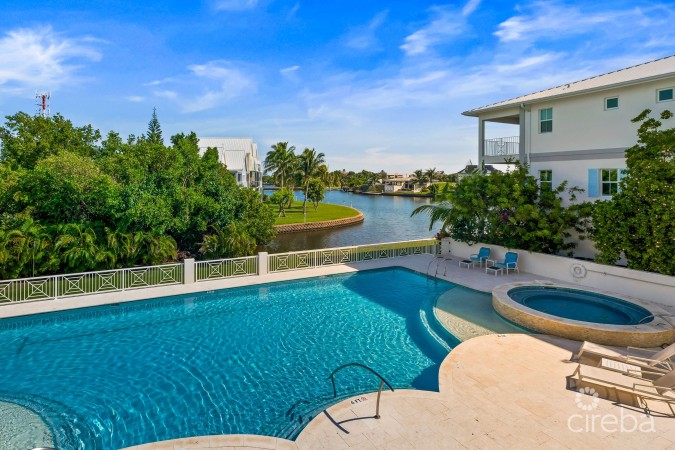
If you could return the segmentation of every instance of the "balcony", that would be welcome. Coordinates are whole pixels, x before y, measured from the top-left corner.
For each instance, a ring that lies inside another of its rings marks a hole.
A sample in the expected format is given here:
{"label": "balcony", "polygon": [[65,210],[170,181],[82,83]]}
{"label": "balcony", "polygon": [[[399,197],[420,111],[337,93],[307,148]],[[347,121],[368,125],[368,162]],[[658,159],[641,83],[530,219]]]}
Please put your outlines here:
{"label": "balcony", "polygon": [[484,156],[489,157],[502,157],[515,156],[519,155],[519,136],[512,136],[514,137],[509,137],[490,139],[484,139]]}

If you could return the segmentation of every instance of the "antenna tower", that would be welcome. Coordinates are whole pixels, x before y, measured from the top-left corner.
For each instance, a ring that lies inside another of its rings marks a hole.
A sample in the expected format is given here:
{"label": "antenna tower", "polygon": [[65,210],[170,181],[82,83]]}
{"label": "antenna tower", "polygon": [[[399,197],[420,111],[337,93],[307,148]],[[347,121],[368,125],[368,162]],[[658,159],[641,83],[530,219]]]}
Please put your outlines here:
{"label": "antenna tower", "polygon": [[36,92],[35,96],[36,100],[37,114],[45,118],[50,117],[50,106],[49,101],[51,96],[49,92]]}

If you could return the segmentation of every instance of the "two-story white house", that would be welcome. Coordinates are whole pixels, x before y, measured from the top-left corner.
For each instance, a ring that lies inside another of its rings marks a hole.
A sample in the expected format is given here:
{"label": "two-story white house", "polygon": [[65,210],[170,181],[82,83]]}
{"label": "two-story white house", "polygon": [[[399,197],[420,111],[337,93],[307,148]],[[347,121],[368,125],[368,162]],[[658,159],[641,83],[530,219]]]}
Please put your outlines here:
{"label": "two-story white house", "polygon": [[210,147],[215,147],[218,151],[220,162],[226,166],[229,171],[233,174],[239,185],[255,189],[262,192],[262,176],[261,165],[258,154],[258,148],[251,138],[238,138],[210,137],[208,138],[199,138],[199,149],[201,156]]}
{"label": "two-story white house", "polygon": [[[507,156],[529,164],[531,173],[544,185],[557,185],[564,180],[585,190],[585,194],[577,197],[581,200],[594,200],[611,197],[617,190],[622,168],[625,168],[625,150],[637,143],[637,129],[640,124],[630,123],[632,119],[649,107],[652,111],[652,116],[657,117],[665,108],[675,112],[675,56],[668,57],[503,101],[467,111],[463,115],[478,118],[478,150],[479,164],[501,164]],[[510,138],[485,139],[486,125],[490,123],[514,124],[514,132]]]}

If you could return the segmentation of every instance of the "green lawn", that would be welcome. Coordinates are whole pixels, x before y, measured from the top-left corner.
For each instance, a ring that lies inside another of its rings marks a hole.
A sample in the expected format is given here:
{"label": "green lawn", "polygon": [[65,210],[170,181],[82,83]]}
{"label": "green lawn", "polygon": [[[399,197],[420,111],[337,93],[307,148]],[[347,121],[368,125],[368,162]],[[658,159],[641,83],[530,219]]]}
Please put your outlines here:
{"label": "green lawn", "polygon": [[[349,207],[326,203],[320,203],[316,212],[313,205],[309,201],[307,204],[307,213],[306,222],[315,222],[332,220],[353,217],[358,215],[359,211]],[[275,225],[291,224],[296,223],[301,223],[305,222],[303,214],[302,202],[294,202],[291,208],[286,209],[286,217],[276,217]],[[270,205],[277,216],[278,214],[278,205]]]}

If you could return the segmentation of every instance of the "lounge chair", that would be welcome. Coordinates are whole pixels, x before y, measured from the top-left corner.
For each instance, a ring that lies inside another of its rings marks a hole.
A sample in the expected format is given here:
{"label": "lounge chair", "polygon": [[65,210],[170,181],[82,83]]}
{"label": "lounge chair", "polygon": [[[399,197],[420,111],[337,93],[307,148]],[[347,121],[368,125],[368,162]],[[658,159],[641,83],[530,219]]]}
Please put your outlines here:
{"label": "lounge chair", "polygon": [[619,348],[600,345],[585,340],[573,358],[580,363],[582,357],[596,362],[595,366],[640,377],[643,370],[650,374],[662,374],[667,373],[675,369],[675,363],[672,359],[675,354],[675,343],[672,344],[659,351],[655,351],[633,347],[628,347],[624,350]]}
{"label": "lounge chair", "polygon": [[499,262],[494,260],[486,260],[486,273],[495,273],[493,274],[502,273],[505,269],[508,276],[509,270],[514,270],[519,273],[518,262],[518,253],[514,252],[507,252],[503,261]]}
{"label": "lounge chair", "polygon": [[653,380],[640,380],[611,370],[579,364],[573,374],[567,377],[573,388],[578,389],[585,387],[592,387],[599,397],[618,402],[652,409],[649,401],[665,402],[668,407],[666,413],[675,414],[675,370],[662,374]]}
{"label": "lounge chair", "polygon": [[480,247],[478,254],[473,254],[469,256],[469,259],[472,263],[472,267],[475,262],[479,263],[479,267],[482,267],[483,262],[487,263],[490,257],[491,249],[486,247]]}

